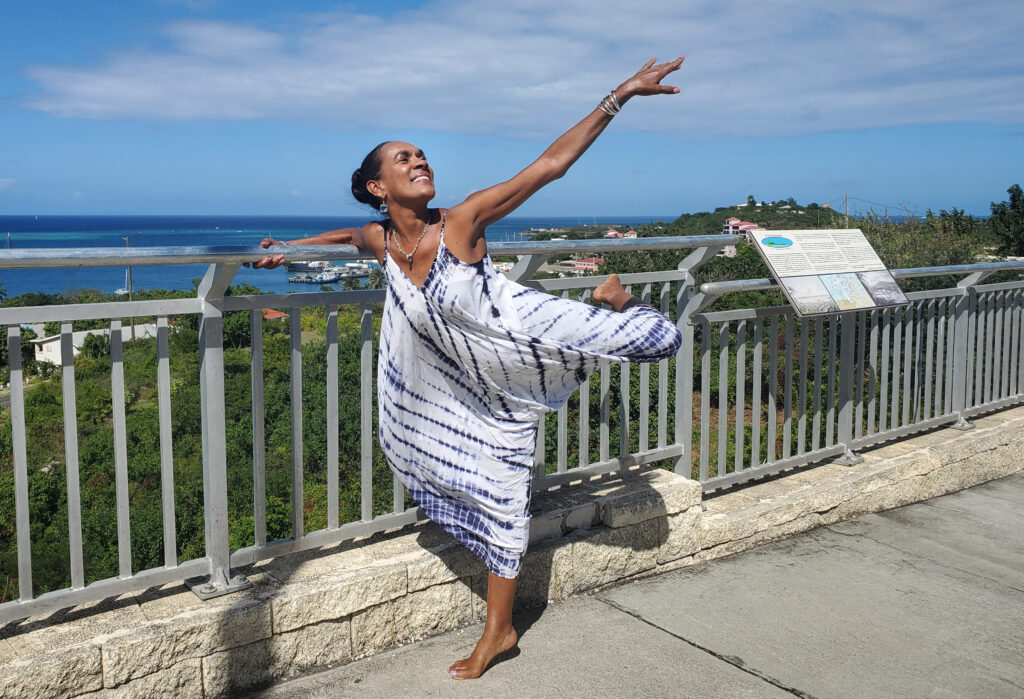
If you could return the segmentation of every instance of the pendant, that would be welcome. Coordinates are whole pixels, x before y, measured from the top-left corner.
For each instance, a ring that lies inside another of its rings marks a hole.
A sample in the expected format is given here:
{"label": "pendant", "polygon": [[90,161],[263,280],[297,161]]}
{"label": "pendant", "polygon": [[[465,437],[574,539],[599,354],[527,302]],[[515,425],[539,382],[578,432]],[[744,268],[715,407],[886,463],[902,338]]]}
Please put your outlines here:
{"label": "pendant", "polygon": [[411,254],[406,254],[406,259],[408,264],[409,263],[411,265],[413,257],[413,255]]}

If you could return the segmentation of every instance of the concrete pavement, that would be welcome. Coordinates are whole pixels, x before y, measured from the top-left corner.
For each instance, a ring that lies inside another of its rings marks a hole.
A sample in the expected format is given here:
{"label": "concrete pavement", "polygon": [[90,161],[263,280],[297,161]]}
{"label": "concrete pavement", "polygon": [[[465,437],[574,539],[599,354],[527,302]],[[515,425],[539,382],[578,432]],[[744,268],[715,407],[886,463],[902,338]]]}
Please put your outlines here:
{"label": "concrete pavement", "polygon": [[830,697],[1024,697],[1024,473],[943,497],[827,527],[726,558],[616,587],[517,616],[520,647],[474,682],[452,682],[445,673],[450,662],[469,654],[481,630],[477,625],[269,688],[260,697],[492,696],[497,697],[597,696],[748,697],[799,696]]}

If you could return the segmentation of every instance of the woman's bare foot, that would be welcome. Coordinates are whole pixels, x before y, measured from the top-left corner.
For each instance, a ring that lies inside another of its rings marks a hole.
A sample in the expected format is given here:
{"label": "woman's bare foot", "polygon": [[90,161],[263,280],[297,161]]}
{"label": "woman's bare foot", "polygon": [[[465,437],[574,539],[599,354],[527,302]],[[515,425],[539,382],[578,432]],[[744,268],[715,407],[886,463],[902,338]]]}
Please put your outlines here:
{"label": "woman's bare foot", "polygon": [[454,679],[476,679],[484,673],[495,657],[513,648],[519,639],[514,628],[509,626],[493,632],[485,627],[484,632],[470,657],[456,662],[449,668],[449,674]]}
{"label": "woman's bare foot", "polygon": [[604,282],[594,289],[593,296],[594,301],[598,303],[605,303],[612,306],[617,312],[633,295],[626,291],[622,285],[617,274],[611,274]]}

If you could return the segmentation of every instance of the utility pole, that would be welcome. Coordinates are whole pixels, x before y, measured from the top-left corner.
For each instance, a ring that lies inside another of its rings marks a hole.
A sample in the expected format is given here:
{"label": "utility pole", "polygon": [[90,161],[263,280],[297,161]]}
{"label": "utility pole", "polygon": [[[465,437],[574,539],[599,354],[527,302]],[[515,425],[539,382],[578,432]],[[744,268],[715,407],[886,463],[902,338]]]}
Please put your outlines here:
{"label": "utility pole", "polygon": [[848,190],[844,192],[845,208],[845,227],[849,229],[849,201]]}

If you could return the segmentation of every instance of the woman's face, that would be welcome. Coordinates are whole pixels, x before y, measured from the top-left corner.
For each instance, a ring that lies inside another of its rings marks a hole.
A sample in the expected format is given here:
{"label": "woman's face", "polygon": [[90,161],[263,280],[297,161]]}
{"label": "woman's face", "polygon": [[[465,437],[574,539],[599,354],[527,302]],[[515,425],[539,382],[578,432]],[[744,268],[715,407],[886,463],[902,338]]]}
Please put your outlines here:
{"label": "woman's face", "polygon": [[[381,177],[376,181],[389,201],[411,206],[423,200],[430,201],[435,196],[434,175],[422,150],[406,142],[393,141],[385,145],[381,150]],[[375,193],[378,197],[383,195]]]}

